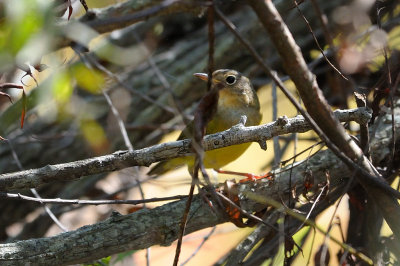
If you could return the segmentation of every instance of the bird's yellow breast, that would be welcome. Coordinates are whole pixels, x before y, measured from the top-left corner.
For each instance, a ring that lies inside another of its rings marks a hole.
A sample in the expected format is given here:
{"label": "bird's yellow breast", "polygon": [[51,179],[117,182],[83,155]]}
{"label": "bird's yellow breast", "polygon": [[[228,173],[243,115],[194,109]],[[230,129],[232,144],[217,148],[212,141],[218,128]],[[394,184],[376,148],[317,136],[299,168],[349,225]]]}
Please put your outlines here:
{"label": "bird's yellow breast", "polygon": [[[222,167],[235,160],[243,154],[250,145],[250,143],[245,143],[243,144],[235,145],[213,150],[207,151],[205,152],[204,161],[203,159],[204,167],[207,168],[219,169]],[[165,164],[165,168],[170,169],[174,169],[186,164],[187,164],[189,169],[193,169],[194,165],[194,156],[187,156],[185,157],[181,157],[170,160]]]}
{"label": "bird's yellow breast", "polygon": [[226,90],[221,90],[219,97],[217,110],[212,119],[208,124],[206,130],[206,134],[211,134],[219,132],[226,130],[239,123],[241,116],[245,115],[247,118],[246,126],[252,126],[259,125],[261,121],[262,116],[260,112],[259,107],[258,101],[254,102],[251,101],[252,97],[247,94],[240,95],[234,94]]}
{"label": "bird's yellow breast", "polygon": [[205,168],[209,168],[218,169],[224,166],[240,157],[246,150],[250,145],[250,143],[245,143],[243,144],[235,145],[222,148],[208,151],[205,152],[204,163]]}
{"label": "bird's yellow breast", "polygon": [[[209,123],[206,130],[206,134],[212,134],[226,130],[239,123],[241,116],[246,115],[247,119],[246,126],[252,126],[259,125],[262,117],[260,113],[258,103],[254,106],[248,106],[250,105],[247,94],[242,96],[248,98],[241,98],[228,92],[221,90],[220,93],[220,97],[218,103],[218,108],[216,113],[213,118]],[[243,144],[235,145],[209,151],[205,152],[204,164],[205,168],[213,168],[218,169],[235,160],[243,154],[250,145],[250,143],[245,143]]]}

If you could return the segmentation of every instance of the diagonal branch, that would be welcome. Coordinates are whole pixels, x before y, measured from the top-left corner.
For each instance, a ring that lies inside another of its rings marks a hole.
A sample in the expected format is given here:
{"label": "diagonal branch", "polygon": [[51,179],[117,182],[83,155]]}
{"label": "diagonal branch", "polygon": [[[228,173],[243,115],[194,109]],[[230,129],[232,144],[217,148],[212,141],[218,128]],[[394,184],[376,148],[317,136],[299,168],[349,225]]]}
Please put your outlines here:
{"label": "diagonal branch", "polygon": [[[400,224],[397,217],[400,215],[400,206],[395,198],[385,192],[384,186],[376,186],[377,183],[384,184],[384,180],[364,155],[362,151],[346,132],[344,128],[334,116],[318,85],[314,74],[309,70],[300,50],[288,28],[273,4],[270,0],[258,1],[260,0],[248,0],[248,2],[269,34],[274,45],[283,60],[283,66],[295,84],[307,109],[308,112],[321,130],[318,134],[322,137],[321,133],[327,136],[327,140],[324,139],[329,148],[335,152],[351,168],[357,172],[356,176],[358,181],[368,193],[376,202],[382,212],[385,219],[396,236],[400,237]],[[375,185],[371,182],[376,180]]]}

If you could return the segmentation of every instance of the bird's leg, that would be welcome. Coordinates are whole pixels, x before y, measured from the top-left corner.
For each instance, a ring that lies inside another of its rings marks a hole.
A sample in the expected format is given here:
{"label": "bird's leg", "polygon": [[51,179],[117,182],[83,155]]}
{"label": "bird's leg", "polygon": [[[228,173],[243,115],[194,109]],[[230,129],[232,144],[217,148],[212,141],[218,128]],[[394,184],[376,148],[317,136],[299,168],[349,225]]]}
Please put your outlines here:
{"label": "bird's leg", "polygon": [[273,176],[271,172],[266,173],[262,175],[256,175],[251,173],[247,173],[232,171],[223,170],[219,169],[214,169],[214,171],[215,171],[222,174],[229,174],[241,176],[247,177],[238,181],[241,183],[249,181],[255,181],[259,179],[266,178],[270,180],[272,180]]}

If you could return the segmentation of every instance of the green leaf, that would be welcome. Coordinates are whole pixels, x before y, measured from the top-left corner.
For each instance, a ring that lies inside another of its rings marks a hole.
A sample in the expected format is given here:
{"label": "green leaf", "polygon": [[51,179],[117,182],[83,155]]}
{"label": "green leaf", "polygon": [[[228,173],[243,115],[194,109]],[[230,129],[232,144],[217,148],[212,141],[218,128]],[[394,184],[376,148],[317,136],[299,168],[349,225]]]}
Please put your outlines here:
{"label": "green leaf", "polygon": [[55,75],[54,80],[53,87],[52,91],[54,99],[58,102],[56,103],[63,105],[69,102],[71,96],[73,91],[73,88],[71,83],[71,79],[70,75],[66,72],[60,72]]}

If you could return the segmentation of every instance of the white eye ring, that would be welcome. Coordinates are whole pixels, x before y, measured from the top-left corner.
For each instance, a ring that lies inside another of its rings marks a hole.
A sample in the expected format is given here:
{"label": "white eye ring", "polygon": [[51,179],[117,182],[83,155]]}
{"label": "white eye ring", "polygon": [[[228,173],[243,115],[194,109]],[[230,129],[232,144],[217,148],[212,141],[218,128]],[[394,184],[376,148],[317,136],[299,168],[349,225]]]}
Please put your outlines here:
{"label": "white eye ring", "polygon": [[236,77],[232,75],[230,75],[225,78],[227,79],[225,79],[227,84],[229,85],[233,85],[236,81]]}

